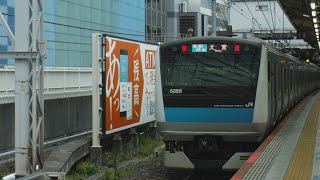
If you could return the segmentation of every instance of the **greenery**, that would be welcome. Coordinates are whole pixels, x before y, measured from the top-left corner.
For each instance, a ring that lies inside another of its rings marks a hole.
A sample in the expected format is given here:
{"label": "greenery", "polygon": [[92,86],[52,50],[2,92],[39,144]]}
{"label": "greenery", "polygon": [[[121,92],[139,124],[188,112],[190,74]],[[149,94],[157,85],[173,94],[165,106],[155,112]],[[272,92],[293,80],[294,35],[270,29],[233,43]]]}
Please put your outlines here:
{"label": "greenery", "polygon": [[77,167],[77,172],[82,175],[86,175],[89,176],[94,174],[98,172],[98,171],[97,167],[93,164],[89,162],[85,161],[86,162],[81,162]]}
{"label": "greenery", "polygon": [[115,178],[115,174],[114,170],[113,170],[109,168],[105,170],[104,173],[104,179],[107,180],[114,180]]}
{"label": "greenery", "polygon": [[0,179],[4,178],[3,177],[8,175],[14,173],[14,165],[12,164],[8,164],[10,165],[0,165]]}
{"label": "greenery", "polygon": [[150,136],[146,135],[139,135],[139,146],[137,152],[138,157],[145,157],[150,155],[154,153],[155,148],[163,144],[163,141],[154,139]]}
{"label": "greenery", "polygon": [[77,179],[77,180],[81,179],[85,179],[90,176],[98,172],[98,167],[94,165],[94,164],[87,161],[83,161],[79,163],[78,163],[75,169],[72,174],[71,174],[65,179],[70,180]]}
{"label": "greenery", "polygon": [[138,134],[138,140],[139,142],[137,147],[136,138],[131,138],[126,141],[123,141],[123,148],[121,152],[118,146],[113,148],[108,151],[104,152],[103,157],[102,167],[98,167],[91,163],[87,161],[80,162],[74,169],[71,175],[67,176],[67,179],[71,180],[76,179],[85,179],[90,176],[94,174],[99,172],[103,174],[105,180],[116,180],[125,176],[130,172],[134,170],[135,166],[131,165],[127,165],[127,166],[123,168],[119,168],[120,163],[127,160],[142,158],[153,154],[156,148],[162,145],[163,141],[155,139],[151,135],[147,134]]}

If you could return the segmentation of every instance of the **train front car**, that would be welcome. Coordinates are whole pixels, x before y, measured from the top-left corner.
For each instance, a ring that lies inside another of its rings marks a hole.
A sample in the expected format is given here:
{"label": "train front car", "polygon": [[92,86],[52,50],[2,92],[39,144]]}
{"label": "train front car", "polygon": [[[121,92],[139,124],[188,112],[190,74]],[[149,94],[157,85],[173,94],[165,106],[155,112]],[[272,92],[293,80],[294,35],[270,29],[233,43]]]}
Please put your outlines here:
{"label": "train front car", "polygon": [[[211,165],[220,166],[236,152],[252,152],[256,145],[261,139],[264,133],[265,123],[259,128],[253,126],[254,113],[261,58],[262,44],[237,38],[215,37],[207,37],[205,38],[193,38],[165,44],[160,47],[160,66],[163,106],[163,115],[157,117],[159,131],[166,143],[166,150],[164,160],[165,165],[172,168],[193,169],[201,166],[209,161]],[[266,80],[266,88],[268,83]],[[266,69],[264,73],[267,74]]]}

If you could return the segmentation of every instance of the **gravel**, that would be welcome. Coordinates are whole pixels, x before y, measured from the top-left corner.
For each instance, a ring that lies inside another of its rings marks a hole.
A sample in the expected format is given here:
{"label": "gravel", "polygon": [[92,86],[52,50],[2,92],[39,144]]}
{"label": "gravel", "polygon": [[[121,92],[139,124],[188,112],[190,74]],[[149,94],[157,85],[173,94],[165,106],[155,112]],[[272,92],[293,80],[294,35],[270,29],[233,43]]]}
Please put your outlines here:
{"label": "gravel", "polygon": [[172,180],[185,179],[192,172],[188,172],[176,171],[165,168],[162,163],[162,159],[158,157],[156,158],[150,159],[140,162],[136,163],[133,167],[133,170],[128,172],[127,173],[126,177],[125,177],[120,180]]}
{"label": "gravel", "polygon": [[125,177],[124,177],[119,180],[201,180],[212,179],[219,180],[230,179],[232,175],[223,173],[217,170],[210,170],[210,172],[199,172],[183,171],[179,171],[165,168],[163,165],[162,160],[160,157],[156,157],[158,158],[154,158],[142,161],[135,164],[133,166],[132,170],[127,172]]}

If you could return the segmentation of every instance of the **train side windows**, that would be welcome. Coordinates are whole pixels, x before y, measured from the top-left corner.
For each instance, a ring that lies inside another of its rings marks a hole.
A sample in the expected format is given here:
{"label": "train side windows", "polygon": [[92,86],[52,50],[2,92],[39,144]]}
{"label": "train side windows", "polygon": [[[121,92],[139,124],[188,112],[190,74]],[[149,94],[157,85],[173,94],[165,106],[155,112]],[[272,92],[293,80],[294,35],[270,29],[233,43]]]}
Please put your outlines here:
{"label": "train side windows", "polygon": [[270,68],[270,62],[268,62],[268,82],[270,82],[271,76],[271,68],[270,70],[271,66]]}

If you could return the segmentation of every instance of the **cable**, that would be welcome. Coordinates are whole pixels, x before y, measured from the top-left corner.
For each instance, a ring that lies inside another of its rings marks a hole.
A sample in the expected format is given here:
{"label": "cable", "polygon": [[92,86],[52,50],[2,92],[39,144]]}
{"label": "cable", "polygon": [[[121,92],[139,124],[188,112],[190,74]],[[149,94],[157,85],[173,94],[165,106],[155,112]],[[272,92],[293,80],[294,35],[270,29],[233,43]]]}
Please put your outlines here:
{"label": "cable", "polygon": [[46,13],[44,14],[49,15],[63,18],[68,19],[79,21],[84,22],[91,23],[91,24],[103,26],[115,28],[126,30],[128,30],[139,33],[143,34],[144,32],[134,30],[126,28],[119,27],[115,26],[109,25],[98,23],[97,23],[90,21],[80,19],[64,16],[54,14]]}
{"label": "cable", "polygon": [[[57,25],[61,26],[74,28],[86,30],[101,32],[109,34],[113,34],[124,35],[131,36],[148,37],[154,37],[152,36],[143,35],[135,34],[123,33],[119,32],[107,31],[99,29],[96,29],[83,27],[70,25],[59,23],[47,21],[44,21],[45,23]],[[166,35],[167,33],[163,33],[157,36],[160,37],[164,37],[168,38],[173,37],[171,38],[179,37],[177,36],[168,36]],[[164,35],[162,34],[166,34]]]}
{"label": "cable", "polygon": [[[251,21],[247,16],[243,15],[243,14],[233,7],[231,6],[233,5],[229,6],[232,8],[244,17],[245,18],[250,21]],[[254,21],[253,23],[255,24],[262,30],[265,30],[258,24],[260,23],[256,24]],[[268,33],[262,33],[270,37],[274,37],[274,36]],[[223,0],[225,2],[226,4],[225,0]]]}
{"label": "cable", "polygon": [[270,0],[269,1],[269,3],[271,15],[273,27],[273,28],[275,32],[275,25],[272,11],[271,6]]}
{"label": "cable", "polygon": [[259,2],[261,0],[257,0],[259,7],[261,7],[261,12],[262,12],[265,19],[270,29],[272,29],[265,15],[263,9],[262,11],[262,7]]}
{"label": "cable", "polygon": [[75,28],[85,30],[95,31],[107,33],[114,34],[118,34],[132,36],[147,37],[144,35],[133,34],[125,33],[115,32],[111,31],[107,31],[99,29],[95,29],[83,27],[76,26],[70,25],[59,23],[47,21],[44,21],[44,23],[57,25],[67,27]]}
{"label": "cable", "polygon": [[[267,33],[261,33],[264,34],[270,37],[275,38],[276,41],[280,43],[281,47],[282,46],[282,42],[280,41],[278,37],[273,34]],[[250,21],[251,21],[249,18],[240,12],[235,8],[231,6],[233,5],[229,6],[234,9],[234,10],[240,14],[245,18]],[[254,22],[252,23],[256,24],[261,30],[265,30],[259,25],[259,22],[258,24]],[[258,22],[254,17],[252,18],[256,20],[256,22]],[[226,1],[224,0],[223,1],[226,3]],[[237,7],[239,8],[238,5]],[[252,15],[252,12],[251,13]]]}
{"label": "cable", "polygon": [[[98,29],[89,28],[77,26],[69,25],[61,23],[59,23],[48,21],[44,21],[44,23],[56,25],[67,27],[75,28],[84,30],[95,31],[112,34],[123,35],[131,36],[146,37],[152,37],[169,38],[174,38],[179,37],[179,34],[176,35],[178,36],[168,36],[167,33],[163,33],[159,36],[160,35],[155,36],[141,35],[143,34],[141,31],[141,34],[134,34],[117,32],[109,31]],[[46,14],[55,16],[60,17],[58,16],[71,19],[75,19],[76,18],[64,17],[66,16],[55,15],[47,13]],[[130,30],[128,29],[112,26],[108,26],[110,27],[122,29],[126,30]],[[14,16],[14,14],[12,14],[2,13],[9,16]],[[91,23],[95,24],[102,25],[102,24],[90,22]],[[59,32],[54,32],[57,33],[61,33]],[[73,34],[68,34],[71,35],[75,35]],[[66,0],[62,0],[60,1],[64,1]],[[84,7],[88,7],[90,6],[86,6]],[[103,26],[107,26],[109,25],[105,25]],[[68,2],[70,1],[65,1]],[[69,2],[72,3],[74,2]],[[73,3],[76,4],[78,3]],[[98,8],[93,8],[96,9]],[[100,10],[102,9],[97,9]],[[83,20],[78,20],[81,21]],[[90,21],[85,21],[88,22]],[[82,6],[84,6],[83,4]],[[106,10],[105,12],[107,12]],[[137,30],[136,32],[138,32]],[[53,42],[52,40],[51,42]]]}
{"label": "cable", "polygon": [[0,12],[4,15],[9,16],[13,16],[15,15],[11,14]]}
{"label": "cable", "polygon": [[[244,2],[252,17],[252,19],[253,19],[259,24],[260,24],[254,16],[250,9],[249,8],[245,0]],[[260,27],[262,26],[258,26]],[[263,28],[261,28],[261,29],[262,29]]]}
{"label": "cable", "polygon": [[[239,8],[241,12],[242,12],[247,15],[250,16],[250,15],[243,11],[244,10],[235,3],[233,5]],[[232,5],[232,3],[230,3],[230,8]],[[225,0],[224,2],[226,3]]]}
{"label": "cable", "polygon": [[[252,19],[254,19],[259,25],[257,26],[259,26],[261,30],[263,30],[261,26],[260,25],[260,24],[254,16],[252,12],[248,6],[245,0],[244,2],[252,17]],[[270,5],[270,7],[271,7],[271,6]],[[268,41],[269,43],[269,40]]]}
{"label": "cable", "polygon": [[49,50],[61,51],[74,52],[78,52],[89,53],[93,53],[90,51],[78,50],[74,50],[67,48],[69,49],[65,49],[53,48],[46,48]]}
{"label": "cable", "polygon": [[80,4],[73,2],[65,0],[61,0],[59,1],[63,1],[68,3],[77,5],[88,8],[101,11],[104,12],[111,13],[109,14],[114,14],[125,17],[138,20],[140,21],[144,21],[142,22],[146,21],[144,19],[140,19],[129,16],[128,16],[121,14],[113,12],[108,11],[106,10],[93,7],[84,5],[85,4]]}
{"label": "cable", "polygon": [[75,42],[61,41],[47,40],[47,42],[63,43],[70,44],[83,45],[90,45],[90,46],[93,44],[87,43],[83,43]]}

